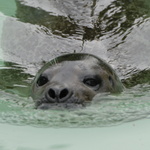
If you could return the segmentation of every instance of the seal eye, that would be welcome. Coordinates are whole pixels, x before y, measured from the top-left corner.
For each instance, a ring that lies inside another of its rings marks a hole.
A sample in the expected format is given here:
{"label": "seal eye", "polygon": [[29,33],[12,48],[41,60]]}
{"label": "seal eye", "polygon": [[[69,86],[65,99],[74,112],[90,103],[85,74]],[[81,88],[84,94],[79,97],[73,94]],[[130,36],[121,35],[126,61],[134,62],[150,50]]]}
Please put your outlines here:
{"label": "seal eye", "polygon": [[48,82],[48,78],[44,76],[40,76],[38,80],[37,79],[37,84],[38,86],[42,86]]}
{"label": "seal eye", "polygon": [[84,84],[94,89],[94,90],[98,90],[100,86],[101,83],[98,79],[94,78],[85,78],[83,81]]}
{"label": "seal eye", "polygon": [[94,79],[89,79],[91,78],[87,79],[84,80],[84,84],[89,85],[87,86],[92,86],[92,87],[97,85],[99,83]]}

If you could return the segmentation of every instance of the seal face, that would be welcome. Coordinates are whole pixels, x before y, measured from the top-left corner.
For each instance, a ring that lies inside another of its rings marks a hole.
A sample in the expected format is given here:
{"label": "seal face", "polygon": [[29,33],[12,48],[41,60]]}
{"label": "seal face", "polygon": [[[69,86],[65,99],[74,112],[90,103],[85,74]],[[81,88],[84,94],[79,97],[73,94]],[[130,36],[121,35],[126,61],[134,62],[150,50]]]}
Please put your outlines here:
{"label": "seal face", "polygon": [[52,60],[41,68],[37,74],[32,84],[31,91],[31,96],[35,102],[37,108],[44,109],[48,109],[54,107],[63,107],[68,108],[85,106],[85,104],[91,101],[94,96],[98,93],[103,92],[120,92],[123,90],[123,86],[121,82],[113,69],[105,62],[99,58],[91,54],[79,53],[69,54],[60,56]]}

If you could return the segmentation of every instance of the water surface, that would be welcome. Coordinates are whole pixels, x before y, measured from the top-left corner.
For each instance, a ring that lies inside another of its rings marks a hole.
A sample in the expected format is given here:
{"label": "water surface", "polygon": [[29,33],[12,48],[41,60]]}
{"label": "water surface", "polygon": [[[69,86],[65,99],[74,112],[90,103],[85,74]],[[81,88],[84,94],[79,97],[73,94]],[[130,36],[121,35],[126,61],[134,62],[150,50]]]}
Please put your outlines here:
{"label": "water surface", "polygon": [[[105,1],[66,1],[45,1],[41,3],[35,0],[31,1],[25,0],[23,1],[18,0],[7,2],[0,1],[0,8],[1,46],[0,81],[0,122],[17,125],[26,125],[40,127],[55,127],[59,128],[64,127],[73,127],[77,128],[82,127],[101,127],[112,126],[139,119],[148,117],[150,113],[150,87],[149,83],[150,79],[149,73],[150,59],[149,60],[150,52],[149,48],[150,46],[149,38],[150,34],[150,14],[149,10],[150,4],[148,0],[138,1],[111,0]],[[91,105],[83,109],[73,110],[53,110],[43,111],[34,109],[34,104],[30,96],[30,84],[37,70],[46,62],[59,55],[72,52],[88,52],[96,55],[104,59],[113,66],[127,88],[124,92],[118,95],[114,95],[107,93],[97,95],[94,99]]]}

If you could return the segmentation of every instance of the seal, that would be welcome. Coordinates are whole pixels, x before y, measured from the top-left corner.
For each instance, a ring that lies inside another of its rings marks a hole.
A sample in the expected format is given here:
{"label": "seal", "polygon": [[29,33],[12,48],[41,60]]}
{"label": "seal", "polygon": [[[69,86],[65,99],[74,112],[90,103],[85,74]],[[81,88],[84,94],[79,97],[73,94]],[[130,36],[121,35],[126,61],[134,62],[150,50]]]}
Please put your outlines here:
{"label": "seal", "polygon": [[123,90],[124,87],[113,69],[103,60],[91,54],[83,53],[71,53],[73,54],[68,54],[60,56],[52,60],[43,66],[38,72],[36,76],[33,81],[31,88],[31,96],[35,103],[36,109],[47,109],[57,107],[69,108],[80,107],[84,106],[91,101],[94,96],[98,93],[104,92],[119,93]]}

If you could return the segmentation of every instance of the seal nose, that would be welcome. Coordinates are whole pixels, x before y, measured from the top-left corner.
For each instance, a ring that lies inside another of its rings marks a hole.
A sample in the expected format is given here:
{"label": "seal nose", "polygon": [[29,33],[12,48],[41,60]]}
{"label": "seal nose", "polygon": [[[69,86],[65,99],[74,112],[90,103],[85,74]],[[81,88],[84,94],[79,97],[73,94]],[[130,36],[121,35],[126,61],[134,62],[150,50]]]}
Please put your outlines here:
{"label": "seal nose", "polygon": [[48,96],[50,101],[53,102],[63,102],[67,101],[68,98],[71,97],[71,91],[67,88],[58,89],[56,88],[50,88],[48,91]]}

